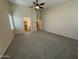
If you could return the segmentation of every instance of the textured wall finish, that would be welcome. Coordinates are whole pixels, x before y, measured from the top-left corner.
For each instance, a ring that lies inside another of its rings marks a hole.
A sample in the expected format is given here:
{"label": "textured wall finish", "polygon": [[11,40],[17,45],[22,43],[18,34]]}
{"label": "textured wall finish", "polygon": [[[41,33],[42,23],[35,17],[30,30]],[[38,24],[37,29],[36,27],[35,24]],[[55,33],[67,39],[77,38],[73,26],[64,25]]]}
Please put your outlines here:
{"label": "textured wall finish", "polygon": [[8,46],[12,40],[14,36],[13,31],[11,30],[8,16],[10,13],[10,11],[8,3],[6,0],[0,0],[0,56],[4,53]]}
{"label": "textured wall finish", "polygon": [[77,39],[78,32],[77,28],[78,30],[77,26],[78,28],[78,22],[77,24],[78,20],[78,19],[77,15],[78,17],[77,12],[78,14],[77,9],[77,0],[74,0],[72,1],[60,4],[48,9],[45,11],[43,11],[42,19],[43,21],[43,30],[54,33],[65,36],[72,38]]}

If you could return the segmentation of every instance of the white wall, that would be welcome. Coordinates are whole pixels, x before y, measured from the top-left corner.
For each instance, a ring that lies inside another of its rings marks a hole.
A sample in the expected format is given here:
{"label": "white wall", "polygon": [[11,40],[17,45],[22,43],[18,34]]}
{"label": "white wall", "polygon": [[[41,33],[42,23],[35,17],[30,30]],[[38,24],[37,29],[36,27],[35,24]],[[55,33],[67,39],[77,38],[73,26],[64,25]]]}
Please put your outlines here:
{"label": "white wall", "polygon": [[72,38],[77,39],[77,28],[78,30],[77,26],[78,22],[77,24],[78,20],[77,22],[77,15],[78,17],[77,12],[78,14],[77,9],[77,0],[73,0],[75,1],[71,1],[57,5],[48,9],[43,11],[42,17],[43,23],[43,30],[54,33],[65,36]]}
{"label": "white wall", "polygon": [[8,4],[6,0],[0,0],[0,56],[4,53],[7,48],[12,40],[14,36],[13,32],[10,28],[10,25],[8,16],[10,13],[9,5]]}
{"label": "white wall", "polygon": [[25,6],[15,5],[13,3],[12,8],[13,13],[12,11],[13,14],[13,18],[14,20],[15,30],[16,34],[24,33],[24,27],[23,18],[26,17],[30,17],[32,21],[32,31],[36,31],[36,25],[35,21],[36,19],[36,15],[35,10],[34,10],[30,8]]}

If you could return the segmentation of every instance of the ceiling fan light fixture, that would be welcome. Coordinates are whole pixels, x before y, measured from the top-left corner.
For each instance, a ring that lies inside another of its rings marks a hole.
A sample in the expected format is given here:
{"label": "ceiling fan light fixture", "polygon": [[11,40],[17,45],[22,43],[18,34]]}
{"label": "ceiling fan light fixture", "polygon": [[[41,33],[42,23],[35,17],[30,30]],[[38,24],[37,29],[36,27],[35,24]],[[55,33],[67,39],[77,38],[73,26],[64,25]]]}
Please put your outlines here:
{"label": "ceiling fan light fixture", "polygon": [[45,8],[41,7],[46,3],[38,3],[38,0],[35,1],[33,0],[33,6],[30,6],[33,8],[34,6],[35,10],[40,10]]}
{"label": "ceiling fan light fixture", "polygon": [[41,7],[37,6],[34,8],[38,9]]}

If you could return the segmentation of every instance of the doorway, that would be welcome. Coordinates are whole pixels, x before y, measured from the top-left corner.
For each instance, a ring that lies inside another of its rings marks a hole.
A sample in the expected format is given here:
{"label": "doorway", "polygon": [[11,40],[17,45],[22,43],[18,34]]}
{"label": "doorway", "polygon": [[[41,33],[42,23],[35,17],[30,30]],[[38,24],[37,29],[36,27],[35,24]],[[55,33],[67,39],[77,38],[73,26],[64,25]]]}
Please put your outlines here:
{"label": "doorway", "polygon": [[25,17],[23,18],[24,24],[24,31],[27,32],[31,32],[31,21],[30,17]]}
{"label": "doorway", "polygon": [[36,20],[36,25],[37,31],[40,31],[40,20],[38,16]]}

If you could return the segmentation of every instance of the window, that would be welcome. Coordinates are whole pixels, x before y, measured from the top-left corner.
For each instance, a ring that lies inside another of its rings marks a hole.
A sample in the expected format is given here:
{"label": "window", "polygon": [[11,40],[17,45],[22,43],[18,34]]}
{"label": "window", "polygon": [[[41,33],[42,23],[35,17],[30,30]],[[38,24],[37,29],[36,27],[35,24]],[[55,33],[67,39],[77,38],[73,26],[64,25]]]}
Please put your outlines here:
{"label": "window", "polygon": [[9,15],[9,19],[11,30],[13,30],[14,29],[12,17],[13,16]]}

